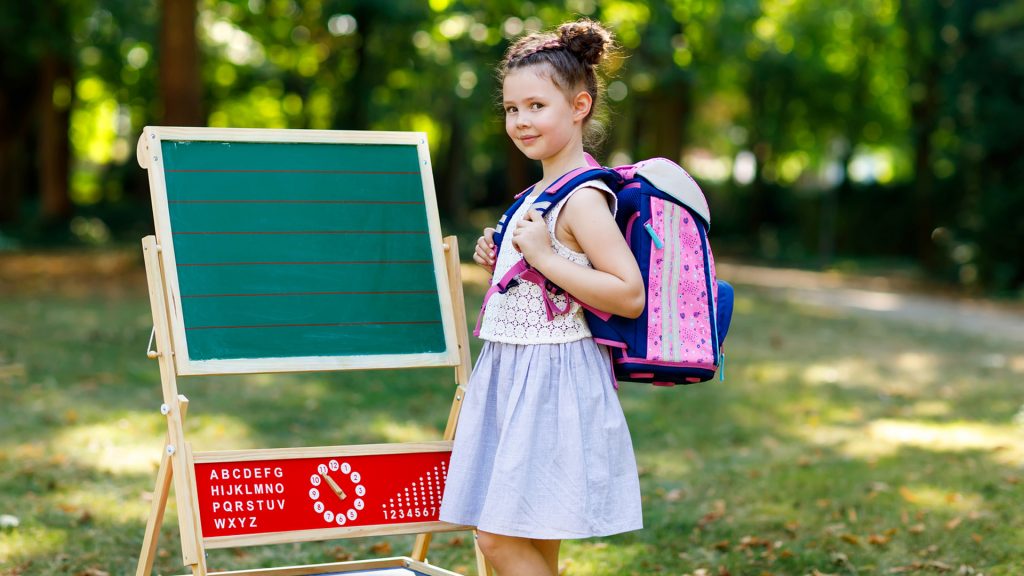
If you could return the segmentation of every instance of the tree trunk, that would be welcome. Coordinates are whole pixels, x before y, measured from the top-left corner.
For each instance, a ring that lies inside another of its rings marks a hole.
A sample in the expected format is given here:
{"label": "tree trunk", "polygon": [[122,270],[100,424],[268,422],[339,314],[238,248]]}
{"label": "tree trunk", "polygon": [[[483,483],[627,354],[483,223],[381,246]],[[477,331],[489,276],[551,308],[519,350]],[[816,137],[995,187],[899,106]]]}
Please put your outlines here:
{"label": "tree trunk", "polygon": [[29,185],[29,160],[25,147],[29,139],[28,124],[34,102],[31,91],[16,89],[29,79],[20,77],[4,76],[0,85],[0,225],[13,224],[19,222],[21,215],[21,203],[26,189]]}
{"label": "tree trunk", "polygon": [[466,177],[468,173],[465,142],[466,138],[459,111],[453,107],[450,116],[450,134],[448,140],[448,148],[441,174],[441,185],[437,191],[440,214],[452,222],[465,222],[466,210],[466,189],[468,185]]}
{"label": "tree trunk", "polygon": [[73,209],[69,194],[70,151],[69,134],[71,105],[64,104],[59,106],[54,102],[54,89],[61,84],[71,85],[71,64],[65,59],[48,53],[41,61],[38,100],[39,124],[38,147],[38,177],[41,200],[40,207],[40,220],[45,225],[64,222],[71,216]]}
{"label": "tree trunk", "polygon": [[937,266],[937,257],[931,235],[935,224],[932,209],[932,203],[936,179],[932,167],[932,136],[937,128],[940,104],[939,81],[941,75],[935,30],[939,29],[941,22],[940,8],[927,1],[916,5],[922,10],[914,14],[914,4],[909,0],[900,0],[900,14],[907,35],[908,59],[911,82],[921,84],[920,97],[912,99],[910,105],[914,175],[914,237],[918,261],[933,271]]}
{"label": "tree trunk", "polygon": [[373,71],[369,47],[371,39],[371,34],[375,33],[375,15],[374,8],[363,3],[358,3],[351,13],[356,20],[358,28],[359,44],[356,50],[356,67],[352,76],[344,85],[344,100],[347,104],[342,113],[336,114],[334,128],[350,130],[365,130],[370,126],[369,111],[369,104],[374,83],[371,78]]}
{"label": "tree trunk", "polygon": [[161,24],[161,49],[159,78],[163,109],[163,124],[175,126],[202,126],[206,124],[202,104],[202,89],[196,28],[197,11],[196,0],[163,0]]}
{"label": "tree trunk", "polygon": [[679,82],[667,90],[658,93],[658,99],[650,109],[655,114],[650,118],[652,131],[654,135],[654,156],[662,156],[676,162],[680,162],[684,141],[684,132],[689,104],[690,88],[689,83]]}

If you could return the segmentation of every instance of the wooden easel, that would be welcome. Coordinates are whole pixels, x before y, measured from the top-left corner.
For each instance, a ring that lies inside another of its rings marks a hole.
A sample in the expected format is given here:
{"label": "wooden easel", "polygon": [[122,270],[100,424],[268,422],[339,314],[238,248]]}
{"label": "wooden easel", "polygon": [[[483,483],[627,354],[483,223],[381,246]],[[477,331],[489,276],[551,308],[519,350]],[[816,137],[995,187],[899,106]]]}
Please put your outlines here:
{"label": "wooden easel", "polygon": [[[173,481],[177,501],[183,564],[197,576],[231,575],[236,576],[294,576],[382,568],[403,567],[438,576],[459,575],[425,563],[433,532],[418,533],[411,556],[270,569],[209,573],[207,569],[194,474],[195,464],[190,443],[185,438],[183,426],[189,400],[178,392],[176,376],[172,359],[173,350],[168,330],[168,316],[159,246],[154,235],[143,238],[143,248],[154,327],[156,349],[148,352],[149,357],[157,359],[160,366],[164,402],[159,410],[167,417],[168,431],[165,447],[159,467],[136,576],[147,576],[151,574],[157,551],[159,534]],[[456,389],[443,439],[447,443],[454,439],[459,414],[468,383],[471,363],[460,267],[456,236],[450,236],[443,239],[451,298],[456,315],[460,362],[455,368]],[[476,546],[477,574],[490,576],[493,572]]]}
{"label": "wooden easel", "polygon": [[[148,351],[149,357],[159,361],[162,389],[161,413],[166,417],[168,429],[137,569],[136,576],[150,576],[156,556],[159,533],[173,482],[180,531],[183,563],[194,576],[291,576],[352,572],[385,568],[404,569],[431,576],[460,576],[455,573],[427,563],[427,554],[433,532],[473,529],[434,521],[413,522],[411,513],[404,523],[344,526],[344,518],[338,513],[337,524],[321,529],[293,528],[248,535],[203,536],[204,496],[197,487],[198,470],[266,461],[296,463],[325,458],[344,459],[434,456],[450,451],[470,371],[470,352],[456,237],[450,236],[443,238],[443,252],[451,309],[454,313],[458,362],[455,366],[456,389],[443,437],[441,441],[382,445],[299,448],[194,453],[182,426],[190,402],[178,390],[173,314],[174,283],[165,265],[162,248],[156,236],[147,236],[142,241],[153,323],[155,348]],[[208,549],[392,534],[417,534],[410,556],[325,564],[211,573],[207,567],[206,553]],[[158,162],[158,151],[150,150],[147,135],[159,144],[157,133],[147,129],[139,143],[139,161],[144,168],[150,168],[149,161]],[[477,574],[490,576],[492,571],[476,546]],[[328,495],[328,484],[341,499],[346,497],[332,480],[322,473],[325,483],[322,487]],[[160,129],[165,133],[183,134],[205,129]],[[318,486],[321,479],[314,473],[310,479]],[[236,138],[238,133],[229,133],[228,138]],[[385,134],[382,139],[394,138]]]}

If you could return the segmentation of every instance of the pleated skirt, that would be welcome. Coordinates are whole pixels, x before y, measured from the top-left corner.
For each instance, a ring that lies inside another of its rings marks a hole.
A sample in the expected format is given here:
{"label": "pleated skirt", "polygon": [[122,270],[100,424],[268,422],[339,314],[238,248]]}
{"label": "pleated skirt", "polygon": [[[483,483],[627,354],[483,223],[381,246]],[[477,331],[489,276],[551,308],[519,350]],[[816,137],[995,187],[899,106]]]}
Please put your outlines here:
{"label": "pleated skirt", "polygon": [[480,530],[503,535],[542,539],[571,539],[610,535],[642,528],[640,489],[634,453],[628,428],[613,384],[608,350],[588,338],[570,343],[529,345],[486,342],[473,370],[460,415],[439,518],[447,522],[475,526]]}

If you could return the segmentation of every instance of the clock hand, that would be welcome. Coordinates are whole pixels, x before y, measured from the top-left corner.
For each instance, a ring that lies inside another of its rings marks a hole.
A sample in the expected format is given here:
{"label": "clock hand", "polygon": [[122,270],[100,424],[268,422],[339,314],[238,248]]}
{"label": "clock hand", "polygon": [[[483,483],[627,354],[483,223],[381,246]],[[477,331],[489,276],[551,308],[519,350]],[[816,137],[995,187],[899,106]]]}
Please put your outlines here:
{"label": "clock hand", "polygon": [[337,495],[340,500],[343,500],[347,498],[347,496],[337,483],[329,476],[325,473],[321,473],[321,475],[329,485],[333,492]]}

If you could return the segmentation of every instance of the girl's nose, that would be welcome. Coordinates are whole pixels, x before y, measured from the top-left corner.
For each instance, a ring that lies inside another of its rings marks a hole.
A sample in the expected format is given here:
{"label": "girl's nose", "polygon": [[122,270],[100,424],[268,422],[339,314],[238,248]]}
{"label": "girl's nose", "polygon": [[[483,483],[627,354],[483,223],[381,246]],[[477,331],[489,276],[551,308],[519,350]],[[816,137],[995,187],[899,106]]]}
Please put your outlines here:
{"label": "girl's nose", "polygon": [[516,117],[516,125],[519,127],[526,127],[530,124],[529,120],[525,114],[519,113]]}

